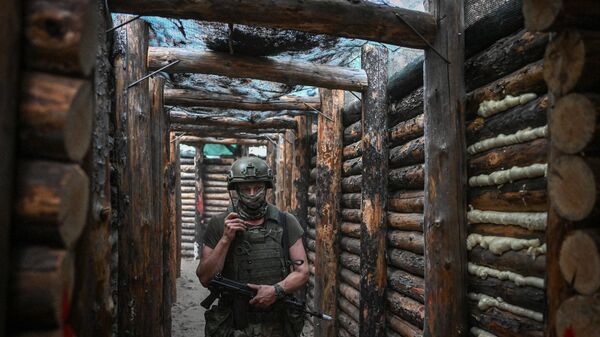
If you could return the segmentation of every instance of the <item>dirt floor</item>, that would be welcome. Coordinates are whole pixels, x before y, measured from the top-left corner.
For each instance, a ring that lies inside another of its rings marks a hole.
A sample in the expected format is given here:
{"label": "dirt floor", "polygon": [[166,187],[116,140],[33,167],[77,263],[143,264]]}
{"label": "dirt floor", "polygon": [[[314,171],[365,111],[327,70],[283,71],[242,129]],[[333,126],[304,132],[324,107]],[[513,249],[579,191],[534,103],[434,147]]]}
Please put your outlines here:
{"label": "dirt floor", "polygon": [[[190,259],[182,259],[181,266],[181,277],[177,279],[177,301],[172,308],[172,337],[205,337],[204,332],[204,315],[205,309],[199,305],[209,294],[208,290],[202,286],[195,275],[195,271],[199,261]],[[300,337],[312,336],[312,330],[309,324],[305,324],[305,329]]]}

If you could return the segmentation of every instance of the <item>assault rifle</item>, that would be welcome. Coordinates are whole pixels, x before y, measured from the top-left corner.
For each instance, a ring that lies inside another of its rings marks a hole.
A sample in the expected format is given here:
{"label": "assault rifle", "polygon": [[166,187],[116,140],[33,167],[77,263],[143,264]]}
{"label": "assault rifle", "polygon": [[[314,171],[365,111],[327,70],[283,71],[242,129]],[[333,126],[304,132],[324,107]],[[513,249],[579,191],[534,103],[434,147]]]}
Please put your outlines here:
{"label": "assault rifle", "polygon": [[[226,278],[219,274],[218,274],[210,281],[209,286],[210,294],[206,299],[201,302],[201,306],[208,310],[213,302],[218,298],[221,293],[226,293],[234,296],[238,296],[247,299],[246,302],[255,296],[257,292],[245,284]],[[326,314],[308,310],[303,302],[288,294],[282,301],[289,307],[296,310],[323,320],[332,320],[333,318]]]}

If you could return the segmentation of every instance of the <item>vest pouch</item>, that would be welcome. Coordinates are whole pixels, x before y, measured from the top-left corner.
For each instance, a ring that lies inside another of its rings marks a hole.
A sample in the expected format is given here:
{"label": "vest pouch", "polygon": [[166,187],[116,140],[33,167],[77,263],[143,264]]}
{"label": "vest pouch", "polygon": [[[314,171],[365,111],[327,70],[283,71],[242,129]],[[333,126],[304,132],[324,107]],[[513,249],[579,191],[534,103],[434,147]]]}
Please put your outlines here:
{"label": "vest pouch", "polygon": [[285,314],[286,318],[283,323],[284,333],[284,337],[298,337],[301,335],[304,325],[305,315],[301,311],[290,308],[286,308]]}
{"label": "vest pouch", "polygon": [[245,329],[248,325],[248,310],[249,308],[248,299],[244,297],[237,296],[233,298],[232,305],[232,313],[233,325],[234,329],[239,330]]}

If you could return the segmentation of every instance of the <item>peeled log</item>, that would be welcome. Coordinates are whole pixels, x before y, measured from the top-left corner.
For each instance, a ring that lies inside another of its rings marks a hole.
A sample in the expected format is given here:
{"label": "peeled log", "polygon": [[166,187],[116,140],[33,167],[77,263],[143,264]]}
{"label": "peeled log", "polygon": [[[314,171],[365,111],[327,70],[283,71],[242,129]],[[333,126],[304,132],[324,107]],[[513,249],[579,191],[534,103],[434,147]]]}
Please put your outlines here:
{"label": "peeled log", "polygon": [[534,164],[547,162],[548,144],[548,140],[544,138],[540,138],[532,141],[492,149],[480,154],[476,154],[468,160],[468,172],[469,176],[474,176],[482,174],[489,174],[495,171],[510,169],[515,166],[524,167]]}
{"label": "peeled log", "polygon": [[419,213],[403,213],[387,212],[387,225],[391,228],[407,231],[416,231],[423,232],[423,214]]}
{"label": "peeled log", "polygon": [[15,256],[15,268],[10,292],[11,296],[11,302],[9,314],[9,320],[15,328],[31,330],[32,328],[43,329],[59,328],[69,316],[75,275],[74,270],[74,261],[67,251],[51,249],[46,247],[29,246],[31,247],[17,249]]}
{"label": "peeled log", "polygon": [[597,159],[588,159],[587,161],[578,156],[566,155],[557,158],[549,171],[548,186],[548,191],[551,202],[551,206],[563,217],[568,220],[575,221],[580,221],[592,214],[598,213],[597,201],[600,188],[600,177],[596,175],[600,174],[600,161]]}
{"label": "peeled log", "polygon": [[574,27],[592,29],[597,31],[600,26],[600,11],[597,0],[523,0],[523,11],[526,28],[531,31],[558,31],[566,27]]}
{"label": "peeled log", "polygon": [[388,267],[388,283],[389,287],[397,291],[403,295],[408,296],[420,302],[420,303],[424,303],[424,297],[425,289],[424,279],[401,270]]}
{"label": "peeled log", "polygon": [[468,194],[468,204],[474,208],[480,210],[495,211],[518,212],[544,212],[548,210],[548,201],[546,185],[546,178],[542,178],[522,180],[517,182],[495,186],[470,188]]}
{"label": "peeled log", "polygon": [[596,337],[600,329],[600,294],[595,294],[591,296],[574,296],[564,301],[558,309],[555,328],[557,336]]}
{"label": "peeled log", "polygon": [[347,236],[355,238],[360,238],[360,223],[355,223],[343,222],[340,227],[340,229],[341,233]]}
{"label": "peeled log", "polygon": [[600,76],[597,71],[600,66],[600,33],[591,31],[584,32],[570,29],[562,32],[549,44],[544,57],[544,78],[548,86],[549,90],[557,96],[562,96],[572,91],[583,91],[589,89],[596,88],[600,83]]}
{"label": "peeled log", "polygon": [[416,164],[424,162],[425,155],[424,146],[425,141],[423,137],[421,137],[410,141],[402,145],[395,147],[389,151],[389,167],[394,168]]}
{"label": "peeled log", "polygon": [[77,241],[85,225],[88,207],[89,189],[89,183],[86,175],[78,165],[41,161],[24,161],[19,164],[16,188],[16,208],[17,224],[13,228],[18,238],[30,242],[35,242],[69,248]]}
{"label": "peeled log", "polygon": [[396,248],[413,252],[419,254],[424,254],[424,240],[423,233],[413,231],[409,231],[389,230],[387,236],[387,240],[389,245]]}
{"label": "peeled log", "polygon": [[551,141],[553,146],[562,151],[569,154],[575,154],[585,150],[589,144],[593,144],[597,147],[600,130],[600,95],[584,95],[575,93],[560,98],[556,103],[549,116],[551,129],[549,131],[552,136]]}
{"label": "peeled log", "polygon": [[96,30],[97,6],[96,2],[89,0],[63,0],[59,1],[37,0],[24,2],[23,14],[25,14],[24,21],[26,43],[25,48],[26,63],[28,67],[38,70],[55,72],[83,77],[88,77],[94,68],[96,60]]}
{"label": "peeled log", "polygon": [[424,128],[424,115],[420,115],[418,116],[403,122],[397,124],[390,129],[390,138],[389,138],[391,145],[396,145],[401,144],[413,139],[423,136]]}
{"label": "peeled log", "polygon": [[533,276],[543,278],[545,277],[546,269],[546,258],[543,254],[534,259],[526,253],[526,250],[516,251],[508,251],[500,255],[496,255],[487,249],[484,249],[480,247],[476,247],[468,252],[468,260],[473,263],[484,266],[500,270],[507,270],[526,276]]}
{"label": "peeled log", "polygon": [[92,130],[93,103],[94,99],[90,82],[86,81],[40,73],[26,73],[23,79],[21,95],[21,102],[19,119],[20,123],[20,130],[21,150],[31,156],[38,156],[61,160],[80,161],[86,153],[90,143]]}
{"label": "peeled log", "polygon": [[572,233],[564,240],[560,250],[559,261],[560,269],[565,280],[579,293],[585,295],[591,295],[596,292],[600,287],[600,235],[589,231],[583,231],[579,230]]}
{"label": "peeled log", "polygon": [[501,297],[506,302],[520,307],[539,312],[543,312],[545,307],[546,295],[545,289],[541,289],[536,287],[521,285],[517,285],[515,282],[507,280],[501,280],[495,277],[489,276],[484,279],[470,274],[468,279],[469,291],[477,293],[482,293],[495,298]]}
{"label": "peeled log", "polygon": [[424,192],[420,190],[402,190],[400,191],[390,192],[388,198],[388,210],[401,213],[423,213]]}
{"label": "peeled log", "polygon": [[496,100],[500,100],[509,95],[515,96],[527,93],[535,93],[539,95],[546,93],[547,89],[543,76],[543,62],[542,60],[526,65],[520,69],[504,77],[482,87],[475,89],[466,95],[465,110],[466,116],[475,116],[480,104],[484,101]]}

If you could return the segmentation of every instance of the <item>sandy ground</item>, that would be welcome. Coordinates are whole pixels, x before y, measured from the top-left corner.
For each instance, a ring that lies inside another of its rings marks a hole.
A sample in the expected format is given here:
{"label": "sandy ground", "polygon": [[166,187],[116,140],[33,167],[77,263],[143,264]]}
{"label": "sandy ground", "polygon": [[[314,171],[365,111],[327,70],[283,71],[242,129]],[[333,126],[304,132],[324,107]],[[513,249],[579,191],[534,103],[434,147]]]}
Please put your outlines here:
{"label": "sandy ground", "polygon": [[[205,309],[201,307],[200,303],[208,296],[209,291],[201,285],[196,276],[195,271],[199,261],[190,259],[182,259],[181,264],[181,277],[177,279],[177,301],[172,308],[172,337],[204,337],[204,315]],[[302,337],[312,336],[313,334],[309,324],[305,324],[305,328],[302,334]]]}
{"label": "sandy ground", "polygon": [[190,259],[182,259],[181,264],[181,277],[177,279],[177,301],[172,308],[172,337],[204,337],[204,315],[205,309],[200,306],[201,301],[208,297],[209,291],[201,285],[196,276],[195,271],[199,261]]}

